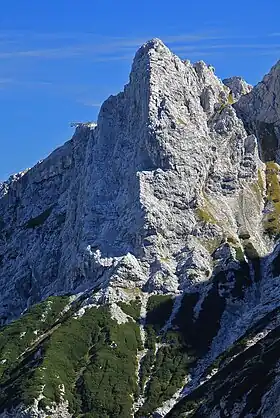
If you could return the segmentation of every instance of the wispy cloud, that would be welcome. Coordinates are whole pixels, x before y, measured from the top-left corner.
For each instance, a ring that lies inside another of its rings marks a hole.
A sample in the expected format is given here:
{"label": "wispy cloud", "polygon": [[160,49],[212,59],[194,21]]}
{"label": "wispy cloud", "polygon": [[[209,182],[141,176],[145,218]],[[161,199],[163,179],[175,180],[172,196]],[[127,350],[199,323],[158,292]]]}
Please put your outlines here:
{"label": "wispy cloud", "polygon": [[279,58],[280,54],[280,47],[275,49],[273,48],[271,48],[267,50],[261,51],[260,50],[259,55],[267,55],[278,56]]}
{"label": "wispy cloud", "polygon": [[84,99],[80,99],[76,101],[78,103],[88,107],[92,107],[97,108],[101,107],[102,103],[103,102],[95,102],[89,99],[88,100],[86,99],[82,100]]}
{"label": "wispy cloud", "polygon": [[100,108],[102,101],[95,100],[91,97],[92,98],[83,98],[88,96],[90,91],[94,90],[94,86],[90,84],[76,84],[78,83],[61,84],[48,81],[39,81],[14,79],[10,79],[0,78],[0,89],[11,89],[13,88],[17,90],[19,89],[26,90],[36,90],[41,89],[52,93],[60,96],[71,97],[75,102],[83,105],[89,107]]}
{"label": "wispy cloud", "polygon": [[13,78],[8,79],[2,78],[4,79],[0,79],[0,89],[2,86],[2,88],[14,86],[17,87],[25,87],[29,88],[32,87],[36,88],[41,87],[46,87],[48,88],[53,86],[53,84],[52,82],[42,81],[35,81],[21,80],[11,79]]}
{"label": "wispy cloud", "polygon": [[242,43],[238,44],[230,44],[214,45],[210,45],[205,48],[210,49],[268,49],[272,47],[276,48],[280,47],[280,45],[276,44],[260,44],[256,43],[256,44],[253,43],[249,44],[245,44]]}
{"label": "wispy cloud", "polygon": [[[102,63],[118,61],[131,61],[137,48],[154,36],[148,34],[137,37],[113,37],[101,36],[92,32],[60,32],[40,33],[29,31],[0,31],[0,58],[6,66],[12,68],[13,79],[4,77],[10,73],[2,71],[2,80],[0,77],[0,89],[14,88],[29,89],[47,89],[57,94],[71,96],[77,102],[86,106],[96,107],[100,106],[99,100],[83,99],[83,97],[89,97],[89,92],[94,90],[93,86],[70,84],[61,84],[57,82],[36,80],[27,74],[28,78],[33,80],[24,80],[20,70],[18,74],[13,68],[21,68],[23,62],[33,67],[33,60],[46,60],[61,61],[65,67],[64,61],[73,60],[79,64],[79,60],[89,63]],[[158,36],[176,53],[181,56],[196,59],[202,57],[228,53],[242,56],[246,54],[274,55],[280,50],[280,44],[273,44],[272,36],[280,36],[280,32],[257,38],[254,34],[248,35],[237,34],[232,35],[215,30],[210,30],[198,33],[185,33],[174,35]],[[35,78],[43,78],[42,74],[38,73]]]}
{"label": "wispy cloud", "polygon": [[0,89],[3,89],[10,85],[12,85],[10,84],[14,81],[12,79],[6,78],[0,78]]}
{"label": "wispy cloud", "polygon": [[[30,58],[59,60],[84,56],[90,57],[93,60],[104,61],[130,59],[135,52],[134,50],[153,36],[129,38],[121,37],[109,37],[99,36],[93,33],[52,33],[46,34],[42,33],[22,32],[0,32],[0,57],[2,60],[7,59],[26,59]],[[171,46],[176,44],[189,43],[195,43],[204,41],[224,39],[221,35],[216,34],[212,33],[184,34],[163,37],[164,42]],[[1,40],[13,41],[18,46],[13,48],[6,46],[6,48],[1,48]],[[34,39],[37,46],[38,41],[49,41],[46,47],[39,47],[34,47]],[[60,41],[61,45],[52,47],[49,46],[55,41]]]}
{"label": "wispy cloud", "polygon": [[[222,49],[220,50],[227,49],[263,49],[280,48],[280,44],[252,44],[254,43],[248,44],[241,43],[239,44],[220,44],[200,45],[200,49],[203,50],[217,50]],[[197,48],[196,46],[192,46],[186,45],[188,46],[177,46],[179,47],[174,49],[177,51],[184,52],[193,51]]]}
{"label": "wispy cloud", "polygon": [[[135,38],[101,36],[91,32],[75,32],[71,33],[63,32],[38,33],[29,31],[0,31],[0,59],[4,60],[15,59],[36,59],[59,60],[72,59],[85,57],[95,62],[101,62],[132,59],[136,49],[153,36],[133,37]],[[262,49],[271,48],[271,44],[246,42],[257,37],[254,35],[226,35],[218,31],[210,30],[212,31],[197,33],[190,33],[162,36],[163,41],[176,51],[184,52],[189,52],[198,50],[239,49]],[[280,36],[280,33],[269,34],[268,37],[276,36]],[[233,43],[228,43],[235,40],[239,42]]]}

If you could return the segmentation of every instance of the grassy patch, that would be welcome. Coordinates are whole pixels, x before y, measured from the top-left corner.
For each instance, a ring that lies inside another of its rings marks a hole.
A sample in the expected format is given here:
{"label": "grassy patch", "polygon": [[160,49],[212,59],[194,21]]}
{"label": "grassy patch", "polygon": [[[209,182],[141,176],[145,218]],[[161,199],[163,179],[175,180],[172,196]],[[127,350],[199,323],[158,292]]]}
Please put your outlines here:
{"label": "grassy patch", "polygon": [[[61,397],[68,400],[70,409],[74,416],[117,417],[127,418],[131,417],[131,412],[133,396],[137,392],[136,375],[136,358],[137,350],[142,348],[139,327],[133,321],[120,325],[111,319],[109,307],[89,308],[82,317],[76,319],[68,315],[54,328],[52,333],[47,333],[44,339],[40,341],[19,360],[18,365],[10,364],[9,371],[2,375],[0,397],[0,411],[22,402],[29,405],[39,393],[44,384],[43,398],[40,402],[41,408],[45,408],[55,402],[59,402]],[[15,340],[20,338],[22,327],[13,330]],[[41,321],[44,310],[40,310],[37,320]],[[65,394],[60,393],[63,384]],[[7,332],[13,326],[7,326]]]}
{"label": "grassy patch", "polygon": [[[225,299],[219,295],[219,284],[226,280],[224,272],[220,272],[217,276],[214,277],[211,289],[209,291],[202,304],[200,312],[197,320],[195,324],[193,335],[193,345],[199,355],[204,355],[208,350],[211,343],[213,339],[216,335],[219,329],[220,325],[220,320],[225,308]],[[212,313],[209,315],[210,311]]]}
{"label": "grassy patch", "polygon": [[220,237],[212,237],[214,238],[204,239],[200,239],[201,244],[203,245],[206,250],[210,252],[210,254],[213,254],[217,248],[219,248],[222,243],[223,243],[223,239]]}
{"label": "grassy patch", "polygon": [[146,340],[145,347],[151,350],[154,350],[157,339],[158,334],[170,316],[172,312],[173,306],[174,301],[170,295],[154,295],[149,298],[147,305],[147,312],[145,328],[146,332]]}
{"label": "grassy patch", "polygon": [[140,370],[140,390],[142,394],[143,392],[145,383],[150,374],[151,370],[155,360],[155,355],[154,351],[155,350],[149,349],[147,353],[142,360]]}
{"label": "grassy patch", "polygon": [[186,126],[187,124],[185,121],[180,118],[177,118],[177,123],[181,124]]}
{"label": "grassy patch", "polygon": [[148,383],[146,393],[147,399],[141,410],[136,415],[137,417],[148,416],[163,402],[168,399],[182,386],[184,378],[191,364],[193,364],[194,358],[183,350],[181,341],[177,333],[168,332],[165,338],[167,345],[160,348],[157,353],[152,375],[151,379]]}
{"label": "grassy patch", "polygon": [[147,305],[147,313],[146,324],[152,326],[156,332],[159,332],[162,327],[163,327],[170,316],[172,312],[174,302],[171,295],[154,295],[149,298]]}
{"label": "grassy patch", "polygon": [[239,242],[234,236],[228,236],[227,238],[227,242],[231,244],[238,245],[238,241]]}
{"label": "grassy patch", "polygon": [[194,321],[194,310],[199,298],[199,294],[185,294],[178,312],[172,323],[172,328],[162,335],[158,341],[161,345],[157,353],[151,378],[147,385],[145,394],[147,399],[142,408],[137,412],[136,417],[150,416],[153,411],[165,401],[171,397],[183,384],[185,378],[190,368],[194,367],[198,359],[207,352],[213,338],[217,334],[220,324],[220,319],[225,307],[225,300],[219,296],[218,288],[219,282],[225,280],[225,277],[216,276],[210,289],[202,304],[200,312],[196,321]]}
{"label": "grassy patch", "polygon": [[272,207],[271,213],[266,214],[264,218],[264,229],[270,236],[274,236],[280,234],[280,186],[279,182],[278,177],[280,173],[280,166],[276,163],[271,161],[266,163],[266,200]]}
{"label": "grassy patch", "polygon": [[218,113],[221,114],[224,109],[227,108],[228,104],[224,103],[221,103],[219,110],[218,108]]}
{"label": "grassy patch", "polygon": [[239,246],[234,246],[236,260],[240,262],[244,262],[244,254],[243,249]]}
{"label": "grassy patch", "polygon": [[233,95],[232,93],[229,93],[228,98],[228,104],[230,105],[234,104],[234,100]]}
{"label": "grassy patch", "polygon": [[123,311],[125,313],[130,316],[135,320],[139,320],[140,317],[141,301],[136,299],[137,300],[132,301],[129,303],[122,302],[118,302],[118,304]]}
{"label": "grassy patch", "polygon": [[196,209],[196,214],[199,219],[200,220],[204,222],[213,224],[217,224],[217,222],[210,212],[209,211],[206,206],[205,207],[201,207]]}
{"label": "grassy patch", "polygon": [[261,193],[261,195],[263,195],[265,190],[265,186],[264,181],[262,175],[262,173],[260,169],[258,169],[258,186]]}
{"label": "grassy patch", "polygon": [[[193,355],[193,349],[188,350],[188,343],[185,338],[184,331],[181,327],[182,324],[187,332],[188,326],[192,324],[193,313],[193,309],[197,301],[198,296],[194,294],[192,295],[185,295],[182,302],[181,307],[176,318],[172,323],[173,327],[164,334],[157,340],[161,345],[155,358],[154,352],[151,348],[143,361],[141,369],[145,378],[149,375],[153,364],[153,372],[150,381],[148,382],[145,395],[147,399],[142,408],[137,412],[136,417],[148,416],[163,402],[171,397],[182,384],[189,368],[196,359]],[[155,323],[157,328],[153,328],[155,339],[157,336],[156,331],[160,330],[161,326],[166,322],[166,317],[164,321],[158,315],[152,317],[153,321],[147,326],[150,327]],[[159,300],[153,297],[150,305],[158,307]],[[160,326],[157,326],[160,318]]]}
{"label": "grassy patch", "polygon": [[0,333],[0,376],[8,377],[10,368],[19,363],[20,357],[32,344],[36,340],[49,329],[53,326],[58,319],[63,309],[69,301],[69,297],[50,297],[45,301],[32,307],[27,313],[17,320],[2,329]]}
{"label": "grassy patch", "polygon": [[[270,387],[275,377],[275,366],[279,359],[280,337],[280,327],[275,328],[265,337],[244,351],[247,341],[259,332],[268,323],[277,315],[277,309],[262,319],[230,348],[224,353],[213,363],[212,368],[219,368],[219,370],[213,377],[175,405],[171,412],[166,416],[169,418],[181,417],[188,416],[207,418],[216,407],[219,412],[218,416],[232,416],[237,403],[246,397],[246,402],[239,412],[240,416],[245,416],[250,415],[255,416],[261,405],[261,400]],[[211,371],[209,368],[205,374]],[[199,407],[203,404],[202,408]]]}

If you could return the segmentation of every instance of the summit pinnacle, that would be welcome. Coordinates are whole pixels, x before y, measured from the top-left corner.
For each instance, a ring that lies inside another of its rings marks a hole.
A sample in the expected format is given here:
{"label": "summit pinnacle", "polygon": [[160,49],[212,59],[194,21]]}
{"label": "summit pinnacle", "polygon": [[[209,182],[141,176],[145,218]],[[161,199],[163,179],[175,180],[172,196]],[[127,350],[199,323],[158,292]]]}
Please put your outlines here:
{"label": "summit pinnacle", "polygon": [[96,124],[78,124],[71,139],[38,164],[0,184],[0,373],[0,418],[95,417],[182,417],[190,414],[201,417],[275,417],[279,408],[279,360],[280,293],[279,280],[280,188],[279,143],[280,75],[279,62],[254,89],[239,76],[220,81],[211,66],[202,61],[191,63],[176,56],[158,39],[152,39],[143,45],[135,55],[128,83],[118,95],[109,97],[102,105]]}

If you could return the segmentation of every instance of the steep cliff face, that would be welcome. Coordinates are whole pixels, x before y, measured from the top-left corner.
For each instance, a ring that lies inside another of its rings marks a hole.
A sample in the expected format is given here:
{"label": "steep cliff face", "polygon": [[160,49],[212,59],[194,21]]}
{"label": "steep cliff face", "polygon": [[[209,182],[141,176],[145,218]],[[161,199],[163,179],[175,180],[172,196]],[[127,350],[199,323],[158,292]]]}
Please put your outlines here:
{"label": "steep cliff face", "polygon": [[[163,416],[197,410],[201,397],[194,404],[187,400],[204,387],[205,375],[210,383],[219,379],[219,361],[214,374],[210,365],[250,331],[254,345],[259,322],[278,307],[278,248],[275,241],[280,231],[280,188],[278,179],[280,168],[274,158],[259,159],[258,147],[264,149],[262,136],[255,120],[268,120],[255,102],[259,96],[259,85],[252,90],[241,78],[234,77],[223,82],[216,77],[212,67],[200,62],[193,64],[179,59],[157,38],[142,46],[135,56],[129,82],[122,93],[111,97],[102,105],[96,126],[82,125],[77,128],[72,139],[34,167],[13,177],[0,186],[0,308],[3,327],[0,331],[0,359],[1,369],[0,410],[3,417],[98,417]],[[277,66],[269,77],[268,93],[260,97],[274,113],[270,120],[276,130],[279,95]],[[12,324],[8,323],[27,309],[26,313]],[[221,366],[221,376],[228,369]],[[271,330],[279,324],[274,320]],[[231,409],[232,416],[240,416]]]}
{"label": "steep cliff face", "polygon": [[[149,267],[161,258],[169,258],[174,271],[174,254],[182,251],[191,236],[220,236],[223,230],[236,236],[238,222],[245,223],[246,213],[240,214],[241,220],[237,222],[231,208],[239,199],[245,188],[257,181],[258,159],[255,137],[247,135],[242,124],[231,107],[226,105],[228,91],[204,63],[200,62],[193,66],[173,55],[159,40],[148,42],[139,50],[135,58],[129,83],[118,96],[109,98],[102,106],[96,128],[79,127],[71,140],[28,172],[15,178],[3,189],[7,189],[1,201],[2,225],[2,248],[1,295],[8,304],[4,318],[9,313],[18,314],[26,307],[26,303],[34,303],[55,292],[76,290],[80,286],[95,286],[97,278],[102,276],[104,268],[98,258],[118,258],[130,253],[142,263],[139,267],[139,282],[147,280]],[[209,210],[213,218],[223,213],[219,206],[224,206],[225,217],[233,217],[230,222],[226,219],[221,227],[215,224],[216,232],[207,227],[201,233],[196,231]],[[255,203],[250,205],[259,218],[259,209]],[[219,205],[220,195],[230,204]],[[202,193],[210,194],[208,203]],[[160,260],[154,269],[161,269]]]}
{"label": "steep cliff face", "polygon": [[275,160],[279,162],[280,115],[280,104],[279,100],[280,80],[280,61],[278,61],[268,74],[263,79],[248,95],[242,97],[235,107],[238,113],[243,120],[248,130],[254,132],[258,137],[260,149],[260,154],[263,161],[268,161]]}

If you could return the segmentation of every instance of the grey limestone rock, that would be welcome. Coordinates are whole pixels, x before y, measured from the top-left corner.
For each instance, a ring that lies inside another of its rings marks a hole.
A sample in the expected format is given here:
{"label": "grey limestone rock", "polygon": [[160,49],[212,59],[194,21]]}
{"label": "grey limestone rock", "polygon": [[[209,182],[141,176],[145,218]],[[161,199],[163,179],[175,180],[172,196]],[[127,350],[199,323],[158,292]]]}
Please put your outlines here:
{"label": "grey limestone rock", "polygon": [[239,100],[241,96],[248,94],[253,88],[254,87],[249,84],[241,77],[234,76],[223,80],[223,82],[232,92],[234,100]]}
{"label": "grey limestone rock", "polygon": [[[109,97],[102,106],[96,124],[78,124],[72,138],[35,167],[12,177],[0,186],[0,315],[2,325],[17,317],[27,308],[51,295],[72,294],[85,295],[75,319],[81,317],[89,307],[110,303],[112,316],[119,324],[126,323],[129,317],[117,303],[135,300],[137,294],[141,303],[141,333],[145,336],[144,327],[148,295],[172,295],[177,311],[185,294],[193,294],[197,301],[194,306],[195,316],[190,322],[198,321],[198,330],[203,330],[204,306],[210,306],[215,316],[204,341],[208,351],[195,368],[189,390],[193,389],[210,363],[247,330],[251,324],[279,304],[275,288],[276,275],[272,280],[271,266],[278,253],[273,251],[274,240],[264,233],[263,222],[265,183],[265,166],[259,157],[258,147],[264,160],[273,159],[278,152],[279,128],[279,63],[253,91],[239,76],[221,82],[210,67],[202,61],[193,64],[179,59],[158,39],[153,39],[142,46],[136,54],[128,83],[118,95]],[[17,410],[15,417],[46,417],[35,410]],[[67,407],[62,404],[50,414],[68,417]],[[164,417],[181,396],[178,392],[163,410]],[[238,101],[233,106],[227,101],[230,89]],[[265,271],[271,280],[263,280]],[[4,412],[1,417],[8,417],[10,412]]]}
{"label": "grey limestone rock", "polygon": [[[96,126],[78,126],[72,139],[30,170],[15,176],[1,189],[6,191],[0,202],[2,226],[0,248],[2,262],[0,274],[1,297],[6,301],[1,307],[4,322],[10,314],[16,316],[29,305],[55,293],[74,292],[82,286],[94,287],[105,283],[111,266],[96,266],[93,254],[97,249],[103,259],[125,257],[130,253],[137,261],[140,270],[146,271],[146,282],[157,259],[166,258],[175,261],[174,255],[185,247],[189,235],[200,226],[196,208],[204,202],[203,189],[222,197],[233,196],[237,199],[243,188],[242,182],[255,182],[259,163],[254,136],[248,137],[241,120],[237,118],[235,111],[230,105],[220,111],[215,108],[225,101],[224,85],[204,62],[199,62],[193,65],[178,58],[157,38],[142,46],[135,56],[129,82],[122,93],[111,97],[102,105]],[[163,292],[168,280],[160,279],[157,272],[157,281]],[[176,270],[175,264],[171,269],[173,274]]]}
{"label": "grey limestone rock", "polygon": [[243,120],[247,129],[256,135],[258,139],[260,151],[260,155],[263,161],[268,161],[275,160],[279,162],[280,114],[280,102],[279,98],[280,88],[280,61],[278,61],[268,74],[263,79],[249,94],[241,97],[235,105],[238,114]]}

